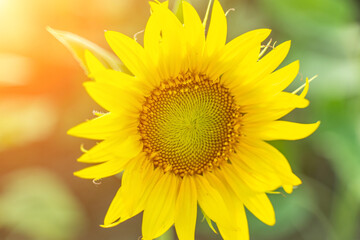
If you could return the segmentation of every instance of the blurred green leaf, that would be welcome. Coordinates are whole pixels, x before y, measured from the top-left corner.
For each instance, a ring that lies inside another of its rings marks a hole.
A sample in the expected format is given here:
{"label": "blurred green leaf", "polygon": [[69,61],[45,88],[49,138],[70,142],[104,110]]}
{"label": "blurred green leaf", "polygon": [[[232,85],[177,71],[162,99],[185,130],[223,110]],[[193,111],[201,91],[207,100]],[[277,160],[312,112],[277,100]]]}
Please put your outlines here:
{"label": "blurred green leaf", "polygon": [[47,30],[58,40],[72,53],[74,57],[79,63],[88,75],[89,72],[85,60],[85,50],[89,50],[92,53],[108,68],[123,72],[130,73],[129,71],[121,61],[114,54],[109,52],[90,41],[72,33],[64,31],[57,30],[47,27]]}
{"label": "blurred green leaf", "polygon": [[84,218],[82,210],[76,200],[68,190],[64,184],[51,173],[40,169],[28,169],[14,172],[1,179],[6,184],[0,195],[0,226],[8,228],[14,232],[20,233],[35,240],[68,240],[75,239],[83,228]]}

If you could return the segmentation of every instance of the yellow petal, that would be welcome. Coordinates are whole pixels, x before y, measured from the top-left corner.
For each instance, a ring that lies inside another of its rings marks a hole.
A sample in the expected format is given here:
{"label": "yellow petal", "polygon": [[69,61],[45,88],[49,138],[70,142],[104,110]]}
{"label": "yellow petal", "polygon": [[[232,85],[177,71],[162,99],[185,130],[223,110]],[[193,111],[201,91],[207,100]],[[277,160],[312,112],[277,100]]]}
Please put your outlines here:
{"label": "yellow petal", "polygon": [[122,89],[112,86],[108,84],[97,82],[85,82],[84,86],[89,95],[101,106],[105,109],[109,111],[119,113],[123,113],[125,109],[129,113],[137,114],[141,106],[140,102],[141,98],[136,92],[129,89]]}
{"label": "yellow petal", "polygon": [[221,170],[216,169],[212,172],[204,173],[204,175],[208,180],[210,182],[217,187],[217,189],[224,200],[229,212],[231,219],[231,225],[222,225],[221,223],[217,223],[220,232],[223,239],[227,240],[228,239],[248,239],[249,237],[248,225],[246,216],[243,204],[239,198],[234,193],[221,172]]}
{"label": "yellow petal", "polygon": [[283,185],[283,188],[286,193],[291,194],[293,191],[293,185]]}
{"label": "yellow petal", "polygon": [[226,164],[224,165],[223,165],[221,170],[219,173],[224,179],[231,188],[234,193],[241,199],[244,194],[254,194],[254,192],[250,190],[239,176],[238,174],[231,164]]}
{"label": "yellow petal", "polygon": [[289,109],[300,108],[305,108],[309,105],[309,101],[301,96],[286,92],[282,92],[277,95],[270,101],[269,101],[268,105],[271,105],[271,110]]}
{"label": "yellow petal", "polygon": [[89,167],[76,172],[74,172],[74,175],[81,178],[88,179],[93,179],[97,180],[103,178],[115,175],[119,173],[124,170],[124,167],[126,164],[130,159],[124,158],[116,158],[111,160],[104,163],[99,164],[95,166]]}
{"label": "yellow petal", "polygon": [[142,149],[140,142],[136,137],[130,137],[119,145],[118,145],[113,153],[113,158],[109,161],[90,167],[81,170],[74,173],[74,175],[82,178],[91,179],[99,179],[111,176],[116,174],[122,171],[129,160],[135,157],[139,154]]}
{"label": "yellow petal", "polygon": [[[139,79],[126,73],[110,69],[105,68],[99,60],[89,51],[85,51],[85,57],[86,63],[90,72],[89,76],[95,79],[95,81],[101,82],[121,88],[134,88],[139,87],[140,84]],[[141,82],[142,85],[147,84],[144,80],[143,82]]]}
{"label": "yellow petal", "polygon": [[245,56],[244,52],[248,51],[246,46],[250,45],[250,43],[256,43],[256,45],[261,43],[262,42],[270,35],[271,31],[270,29],[257,29],[245,33],[237,37],[228,43],[226,45],[223,51],[223,57],[227,59],[232,60],[240,57],[238,56]]}
{"label": "yellow petal", "polygon": [[222,225],[226,225],[231,226],[230,218],[229,214],[228,209],[224,200],[217,190],[216,186],[212,187],[205,177],[196,175],[194,181],[195,179],[197,189],[198,197],[198,202],[201,208],[206,214],[209,218],[218,223]]}
{"label": "yellow petal", "polygon": [[47,26],[47,30],[57,39],[68,48],[75,58],[80,64],[87,74],[90,72],[88,66],[85,62],[85,51],[89,51],[98,57],[101,63],[107,68],[125,72],[129,71],[126,68],[116,56],[95,44],[79,36],[72,33],[67,32],[53,29]]}
{"label": "yellow petal", "polygon": [[111,160],[115,158],[116,154],[115,154],[118,150],[118,146],[121,146],[122,143],[127,140],[127,136],[123,136],[122,138],[117,138],[107,139],[97,144],[92,148],[81,156],[81,157],[77,159],[77,161],[87,163],[99,163]]}
{"label": "yellow petal", "polygon": [[248,94],[248,92],[254,92],[259,96],[258,85],[259,78],[253,78],[254,74],[254,69],[257,63],[261,44],[259,43],[249,48],[246,54],[238,61],[235,60],[236,64],[236,67],[232,67],[229,71],[225,72],[221,77],[221,79],[232,91],[236,96],[234,97],[240,96],[240,97],[244,94]]}
{"label": "yellow petal", "polygon": [[123,62],[127,67],[134,75],[143,79],[147,79],[150,83],[155,84],[157,83],[155,73],[147,55],[141,45],[131,38],[125,35],[118,32],[110,31],[106,31],[105,36],[108,43],[113,50],[116,54]]}
{"label": "yellow petal", "polygon": [[184,32],[186,40],[188,46],[187,50],[188,54],[189,66],[190,70],[197,72],[201,68],[200,63],[201,65],[201,59],[203,54],[203,50],[205,42],[205,30],[200,18],[197,13],[195,9],[190,4],[185,1],[182,2],[183,6],[184,26]]}
{"label": "yellow petal", "polygon": [[281,180],[275,171],[269,166],[263,163],[260,159],[249,152],[244,151],[242,152],[238,152],[232,155],[231,158],[232,166],[236,172],[238,177],[241,178],[244,183],[251,189],[256,192],[265,192],[272,191],[276,189],[282,185]]}
{"label": "yellow petal", "polygon": [[223,166],[220,173],[230,187],[236,195],[253,214],[262,221],[267,224],[271,225],[275,224],[275,214],[272,206],[269,200],[265,194],[261,193],[256,193],[247,187],[240,177],[239,177],[237,172],[233,168],[230,164]]}
{"label": "yellow petal", "polygon": [[149,197],[144,210],[142,227],[143,239],[153,239],[158,237],[164,233],[174,224],[175,214],[176,199],[178,194],[178,182],[177,177],[173,174],[168,172],[161,178],[154,188]]}
{"label": "yellow petal", "polygon": [[305,138],[312,134],[319,126],[320,125],[320,121],[317,122],[312,124],[305,124],[283,121],[275,121],[265,126],[261,129],[259,129],[258,135],[261,139],[266,140],[296,140]]}
{"label": "yellow petal", "polygon": [[249,232],[247,218],[245,212],[244,206],[243,205],[238,199],[234,197],[233,202],[231,205],[233,216],[232,214],[233,221],[235,221],[238,228],[234,229],[227,227],[229,226],[218,225],[219,230],[223,239],[226,240],[232,240],[236,239],[247,240],[249,239]]}
{"label": "yellow petal", "polygon": [[109,69],[103,69],[92,73],[92,77],[94,78],[96,82],[103,83],[107,84],[114,87],[126,90],[130,90],[135,93],[139,97],[140,97],[149,92],[153,89],[149,82],[145,81],[133,76],[131,76],[125,73]]}
{"label": "yellow petal", "polygon": [[284,90],[287,87],[291,84],[297,75],[299,70],[299,61],[296,61],[274,72],[264,79],[261,84],[265,88],[269,88],[270,91],[274,93],[274,94]]}
{"label": "yellow petal", "polygon": [[89,73],[89,77],[91,77],[94,75],[92,74],[106,69],[104,65],[100,62],[100,60],[95,57],[89,50],[85,50],[85,62]]}
{"label": "yellow petal", "polygon": [[[110,137],[120,133],[126,125],[126,118],[121,116],[117,116],[111,113],[108,113],[98,117],[90,120],[80,124],[70,129],[67,134],[77,137],[92,139],[97,139],[102,140]],[[127,124],[129,124],[129,121],[127,121]]]}
{"label": "yellow petal", "polygon": [[150,166],[151,171],[148,171],[144,177],[143,181],[144,191],[144,192],[139,202],[139,205],[143,206],[144,204],[144,207],[152,191],[158,182],[162,177],[164,173],[163,172],[161,169],[157,168],[158,169],[153,169],[153,166],[151,162],[149,161],[151,168]]}
{"label": "yellow petal", "polygon": [[287,55],[290,49],[291,43],[291,41],[287,41],[279,45],[273,50],[269,52],[269,53],[259,60],[258,65],[258,73],[257,75],[267,74],[272,72],[280,65]]}
{"label": "yellow petal", "polygon": [[143,193],[149,182],[143,182],[148,173],[152,170],[152,166],[148,165],[143,168],[142,165],[144,160],[144,155],[141,156],[128,164],[122,178],[122,182],[121,187],[116,194],[108,210],[104,220],[104,225],[101,226],[107,228],[112,227],[138,214],[144,209],[144,205],[140,203]]}
{"label": "yellow petal", "polygon": [[268,143],[262,141],[257,139],[243,138],[240,145],[236,148],[238,156],[246,155],[250,158],[246,163],[253,168],[256,168],[258,172],[265,172],[265,176],[269,174],[275,174],[281,179],[282,185],[297,185],[301,184],[301,180],[293,173],[289,164],[287,160],[282,153]]}
{"label": "yellow petal", "polygon": [[159,21],[158,17],[157,17],[152,14],[148,20],[145,28],[144,35],[144,49],[155,64],[156,67],[159,63],[160,52],[160,42],[162,41],[161,30],[161,25],[157,22]]}
{"label": "yellow petal", "polygon": [[[230,85],[238,80],[236,77],[232,77],[233,75],[233,72],[237,70],[243,72],[240,74],[244,74],[244,69],[248,69],[250,65],[256,63],[261,42],[267,38],[271,31],[270,29],[258,29],[246,33],[239,36],[228,43],[221,52],[219,59],[211,59],[211,63],[209,63],[208,71],[209,77],[215,79],[222,74],[228,71],[231,71],[230,75],[232,75],[231,77],[225,76],[222,80],[226,81]],[[242,66],[246,64],[246,67]]]}
{"label": "yellow petal", "polygon": [[158,61],[157,64],[158,73],[162,79],[168,79],[177,77],[182,67],[184,61],[183,60],[185,56],[185,49],[183,29],[182,25],[176,16],[167,8],[154,2],[150,2],[150,4],[154,10],[147,24],[144,38],[145,44],[145,50],[155,55],[154,61]]}
{"label": "yellow petal", "polygon": [[309,79],[307,78],[306,77],[306,81],[304,89],[300,95],[300,97],[301,97],[305,98],[308,92],[309,88]]}
{"label": "yellow petal", "polygon": [[190,176],[184,176],[180,188],[178,196],[176,202],[175,223],[175,227],[179,240],[193,240],[195,237],[195,230],[197,211],[197,198],[196,187],[193,178]]}
{"label": "yellow petal", "polygon": [[[248,96],[249,94],[252,95],[256,94],[262,96],[264,91],[266,92],[264,88],[261,84],[261,80],[265,78],[277,68],[286,56],[290,48],[290,41],[282,43],[255,64],[251,64],[255,60],[248,61],[248,65],[244,67],[239,65],[234,73],[229,76],[225,76],[227,80],[232,77],[240,80],[239,84],[234,86],[234,90],[238,92],[237,94],[238,96],[247,95],[240,98],[242,99],[246,99],[253,96]],[[259,54],[260,48],[254,48],[256,51],[249,56],[254,56],[254,53],[256,53],[255,57],[258,58]]]}
{"label": "yellow petal", "polygon": [[223,166],[221,173],[223,177],[239,199],[243,202],[246,207],[258,218],[265,223],[269,225],[275,225],[275,215],[274,210],[271,203],[267,197],[265,193],[256,193],[247,188],[242,181],[233,170],[231,166]]}
{"label": "yellow petal", "polygon": [[218,0],[215,0],[213,6],[210,23],[208,31],[206,38],[206,52],[208,56],[214,55],[213,54],[224,46],[226,42],[227,32],[227,22],[225,14]]}
{"label": "yellow petal", "polygon": [[246,208],[248,208],[250,212],[251,212],[260,220],[266,224],[271,226],[275,224],[275,213],[272,205],[270,201],[265,193],[261,194],[259,194],[248,196],[250,195],[244,195],[242,199]]}

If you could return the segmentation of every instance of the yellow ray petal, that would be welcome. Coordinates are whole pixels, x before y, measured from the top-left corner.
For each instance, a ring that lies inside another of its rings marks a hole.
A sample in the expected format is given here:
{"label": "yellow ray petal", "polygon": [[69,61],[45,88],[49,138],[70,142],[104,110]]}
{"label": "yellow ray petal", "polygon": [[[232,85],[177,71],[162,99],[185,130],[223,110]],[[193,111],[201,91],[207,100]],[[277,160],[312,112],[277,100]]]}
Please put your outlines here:
{"label": "yellow ray petal", "polygon": [[237,229],[233,229],[228,227],[229,226],[218,225],[219,230],[223,239],[226,240],[240,239],[243,240],[249,240],[249,234],[247,218],[245,212],[244,206],[243,205],[240,201],[235,198],[234,199],[232,205],[231,204],[233,216],[232,217],[238,227]]}
{"label": "yellow ray petal", "polygon": [[90,167],[81,170],[74,173],[74,175],[82,178],[91,179],[98,179],[108,177],[116,174],[122,171],[129,160],[135,157],[139,154],[142,149],[142,146],[136,137],[129,137],[126,141],[122,142],[113,153],[113,158],[109,161]]}
{"label": "yellow ray petal", "polygon": [[126,158],[116,158],[111,160],[104,163],[99,164],[95,166],[89,167],[76,172],[74,172],[74,175],[81,178],[88,179],[93,179],[97,180],[103,178],[104,178],[115,175],[119,173],[124,170],[124,167],[126,164],[130,159]]}
{"label": "yellow ray petal", "polygon": [[108,84],[97,82],[85,82],[84,86],[89,95],[101,106],[107,110],[112,112],[119,113],[123,113],[125,109],[131,113],[137,114],[141,106],[141,97],[134,91],[130,91],[130,89],[122,89],[112,86]]}
{"label": "yellow ray petal", "polygon": [[186,41],[188,46],[187,50],[188,54],[189,66],[190,70],[197,72],[201,67],[200,65],[201,63],[201,59],[203,54],[203,50],[205,42],[205,30],[200,18],[197,13],[195,9],[190,4],[183,0],[182,5],[183,3],[184,26],[184,32]]}
{"label": "yellow ray petal", "polygon": [[255,158],[256,156],[248,152],[242,151],[244,152],[238,152],[231,157],[232,166],[236,172],[238,177],[241,178],[244,183],[251,189],[256,192],[265,192],[272,191],[276,189],[282,185],[281,179],[279,177],[273,169],[262,162],[261,159]]}
{"label": "yellow ray petal", "polygon": [[93,53],[92,54],[89,50],[85,50],[84,55],[86,65],[89,73],[89,77],[91,77],[94,75],[92,74],[106,69],[104,65],[100,62],[100,60],[95,57]]}
{"label": "yellow ray petal", "polygon": [[123,72],[105,68],[99,60],[89,51],[85,51],[85,57],[86,63],[90,72],[89,77],[94,78],[96,82],[101,82],[118,87],[124,89],[142,90],[143,92],[151,88],[148,82],[144,81],[140,81],[140,79]]}
{"label": "yellow ray petal", "polygon": [[[258,29],[246,33],[234,39],[225,45],[224,49],[220,53],[219,58],[212,58],[208,66],[208,74],[210,78],[215,79],[224,73],[228,71],[232,72],[231,75],[238,70],[241,71],[241,74],[244,74],[244,69],[243,65],[246,65],[246,70],[251,65],[256,63],[258,54],[260,47],[261,42],[267,38],[271,31],[270,29]],[[226,81],[229,85],[229,79],[231,82],[239,79],[232,77],[225,77],[224,81]],[[249,58],[253,58],[252,62]],[[255,47],[256,51],[253,50]]]}
{"label": "yellow ray petal", "polygon": [[91,139],[95,139],[102,140],[108,138],[117,134],[121,134],[121,130],[123,130],[125,126],[129,124],[130,121],[126,119],[126,117],[115,115],[111,113],[108,113],[101,116],[82,123],[68,130],[67,134],[77,137],[81,137]]}
{"label": "yellow ray petal", "polygon": [[107,139],[97,144],[85,153],[79,158],[78,157],[77,161],[87,163],[99,163],[103,162],[108,161],[114,158],[114,154],[111,152],[116,149],[117,149],[117,146],[122,144],[121,143],[126,140],[125,136],[124,138],[117,138]]}
{"label": "yellow ray petal", "polygon": [[201,208],[206,214],[208,217],[217,223],[224,225],[232,226],[227,206],[222,197],[217,190],[216,186],[212,187],[205,177],[196,175],[195,178],[198,196],[198,202]]}
{"label": "yellow ray petal", "polygon": [[243,202],[246,207],[258,218],[265,223],[269,225],[275,225],[275,215],[274,210],[271,203],[265,194],[261,193],[256,193],[252,191],[247,187],[244,184],[237,174],[232,168],[231,166],[223,166],[221,173],[223,177],[239,199]]}
{"label": "yellow ray petal", "polygon": [[147,22],[146,27],[144,33],[144,49],[148,54],[150,58],[154,61],[156,67],[159,63],[160,51],[160,42],[162,41],[161,30],[161,25],[157,23],[159,20],[157,16],[151,15]]}
{"label": "yellow ray petal", "polygon": [[285,92],[281,92],[272,99],[269,101],[268,105],[271,105],[270,109],[275,110],[287,109],[292,108],[290,109],[299,108],[305,108],[309,105],[309,101],[301,96],[295,95],[291,93]]}
{"label": "yellow ray petal", "polygon": [[265,90],[268,89],[275,94],[281,91],[282,91],[291,84],[297,75],[299,70],[299,61],[295,61],[284,67],[274,72],[264,79],[261,84],[265,89]]}
{"label": "yellow ray petal", "polygon": [[258,171],[262,170],[267,173],[264,175],[271,174],[275,174],[281,179],[282,185],[297,185],[301,184],[301,180],[297,176],[293,174],[290,166],[287,160],[282,153],[268,143],[262,141],[257,139],[243,138],[240,145],[236,149],[238,155],[248,155],[249,158],[247,162],[248,165],[252,165],[253,168],[258,168]]}
{"label": "yellow ray petal", "polygon": [[258,67],[259,73],[268,73],[266,74],[273,72],[283,61],[287,55],[290,49],[291,43],[291,41],[287,41],[279,45],[271,51],[261,59],[260,59],[258,63]]}
{"label": "yellow ray petal", "polygon": [[271,226],[275,224],[275,213],[272,205],[270,201],[265,193],[261,194],[258,194],[250,196],[251,195],[244,195],[242,199],[246,208],[248,208],[250,212],[251,212],[260,220],[266,224]]}
{"label": "yellow ray petal", "polygon": [[206,38],[206,45],[205,50],[208,56],[211,56],[225,45],[226,41],[227,33],[227,22],[225,14],[218,0],[215,0],[213,6],[210,23],[208,31]]}
{"label": "yellow ray petal", "polygon": [[266,140],[296,140],[305,138],[312,134],[319,126],[320,125],[320,121],[310,124],[305,124],[283,121],[275,121],[273,122],[268,124],[259,130],[258,135],[261,139]]}
{"label": "yellow ray petal", "polygon": [[[78,160],[79,162],[90,163],[96,163],[103,162],[117,158],[120,156],[123,157],[131,158],[133,154],[132,151],[140,151],[142,147],[141,141],[139,139],[134,133],[130,135],[125,135],[121,137],[111,138],[113,139],[107,139],[96,145],[88,151],[81,156]],[[128,149],[129,144],[131,144],[130,148]],[[128,142],[127,144],[124,142]]]}
{"label": "yellow ray petal", "polygon": [[197,198],[196,187],[193,178],[190,176],[184,176],[180,188],[178,196],[176,202],[175,223],[175,227],[179,240],[193,240],[195,237],[195,230],[197,211]]}
{"label": "yellow ray petal", "polygon": [[208,180],[208,181],[217,186],[219,192],[223,198],[230,212],[231,220],[232,224],[231,226],[227,225],[222,225],[218,223],[217,225],[221,234],[222,238],[226,240],[237,239],[248,239],[249,237],[248,225],[246,216],[243,204],[241,201],[232,190],[228,183],[224,177],[222,170],[216,170],[211,173],[205,173],[204,175]]}
{"label": "yellow ray petal", "polygon": [[305,98],[307,94],[308,93],[310,80],[307,78],[306,77],[306,82],[303,90],[301,94],[300,93],[300,97],[301,97]]}
{"label": "yellow ray petal", "polygon": [[107,228],[112,227],[136,215],[142,211],[145,205],[140,203],[145,189],[151,183],[148,181],[143,181],[149,173],[153,171],[152,166],[148,164],[143,167],[142,166],[144,160],[144,155],[140,155],[138,158],[128,164],[122,178],[122,182],[121,187],[116,194],[108,210],[104,220],[104,225],[101,226]]}
{"label": "yellow ray petal", "polygon": [[150,2],[150,4],[154,10],[148,22],[145,32],[144,38],[146,51],[150,50],[150,53],[155,56],[154,60],[158,61],[157,68],[162,79],[166,79],[175,78],[179,73],[182,67],[185,54],[185,49],[183,29],[182,25],[176,16],[167,8],[154,2]]}
{"label": "yellow ray petal", "polygon": [[254,43],[259,44],[265,40],[270,34],[271,33],[271,29],[257,29],[245,33],[239,36],[227,43],[223,51],[223,56],[221,57],[231,60],[233,60],[240,57],[238,55],[242,56],[246,55],[242,52],[245,52],[247,47],[243,47],[249,45],[249,43],[253,42]]}
{"label": "yellow ray petal", "polygon": [[164,174],[163,176],[156,185],[150,195],[146,204],[144,211],[142,227],[143,239],[153,239],[158,237],[168,230],[174,223],[175,215],[176,197],[177,199],[179,184],[177,178],[174,174],[167,172],[169,173]]}
{"label": "yellow ray petal", "polygon": [[233,60],[237,63],[235,68],[233,67],[222,75],[221,79],[228,87],[232,89],[232,92],[239,92],[239,94],[245,90],[245,93],[257,89],[257,85],[258,77],[255,82],[252,76],[254,75],[253,70],[257,63],[258,57],[260,52],[260,48],[261,44],[257,43],[258,44],[251,45],[247,50],[246,54],[238,60]]}
{"label": "yellow ray petal", "polygon": [[144,176],[143,183],[144,181],[144,192],[139,202],[139,205],[144,206],[145,206],[146,203],[153,189],[158,182],[162,177],[164,173],[163,172],[161,169],[153,169],[153,165],[152,164],[148,164],[152,167],[150,167],[151,171],[148,171]]}
{"label": "yellow ray petal", "polygon": [[131,38],[125,35],[118,32],[110,31],[106,31],[105,36],[108,43],[113,50],[116,54],[123,62],[132,73],[137,77],[144,79],[146,79],[151,83],[156,85],[157,84],[155,72],[151,69],[154,69],[149,60],[148,56],[144,50],[141,45]]}

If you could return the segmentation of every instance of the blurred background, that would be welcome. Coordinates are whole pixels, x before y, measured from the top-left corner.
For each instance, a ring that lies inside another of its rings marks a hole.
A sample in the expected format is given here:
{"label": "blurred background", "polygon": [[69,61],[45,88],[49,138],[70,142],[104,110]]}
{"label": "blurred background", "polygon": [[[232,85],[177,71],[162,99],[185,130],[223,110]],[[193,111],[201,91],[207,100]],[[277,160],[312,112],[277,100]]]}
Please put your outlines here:
{"label": "blurred background", "polygon": [[[92,116],[92,110],[102,110],[85,93],[82,84],[87,78],[82,69],[67,49],[46,30],[46,26],[75,33],[109,50],[103,35],[103,30],[116,30],[131,36],[143,29],[150,14],[147,0],[80,0],[76,1],[64,0],[0,0],[0,240],[93,240],[138,239],[141,235],[141,215],[131,219],[114,228],[104,229],[100,227],[108,207],[120,184],[120,178],[112,177],[95,183],[74,177],[72,173],[85,166],[75,161],[81,155],[80,144],[89,149],[95,142],[66,136],[66,130]],[[304,182],[290,195],[270,195],[276,211],[277,223],[274,227],[268,227],[248,213],[251,236],[252,240],[291,239],[300,240],[327,239],[353,240],[360,239],[360,27],[359,3],[354,0],[220,0],[225,10],[235,8],[228,15],[228,41],[249,30],[266,27],[273,29],[271,39],[281,42],[292,39],[292,50],[283,65],[299,59],[301,74],[289,90],[294,90],[303,83],[302,77],[320,75],[311,84],[308,97],[312,103],[308,108],[294,112],[287,118],[306,123],[321,120],[322,124],[316,133],[304,140],[293,142],[273,142],[287,156],[295,172]],[[222,239],[212,232],[199,215],[196,240]],[[207,0],[190,0],[203,18],[205,13]],[[161,240],[171,240],[174,234],[171,229]]]}

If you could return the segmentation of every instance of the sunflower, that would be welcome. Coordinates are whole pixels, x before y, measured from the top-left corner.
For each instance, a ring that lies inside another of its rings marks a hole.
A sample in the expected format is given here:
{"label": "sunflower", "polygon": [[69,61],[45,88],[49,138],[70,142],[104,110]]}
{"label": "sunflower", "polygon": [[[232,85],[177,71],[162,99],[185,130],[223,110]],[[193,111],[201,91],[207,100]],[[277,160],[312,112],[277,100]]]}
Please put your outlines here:
{"label": "sunflower", "polygon": [[106,41],[132,74],[106,68],[89,50],[85,54],[86,64],[94,81],[86,82],[84,86],[91,97],[108,112],[68,130],[70,135],[102,141],[78,158],[80,162],[97,164],[74,173],[79,177],[89,179],[99,179],[115,175],[123,171],[121,186],[114,198],[105,217],[103,227],[112,227],[138,214],[143,212],[142,234],[144,240],[158,238],[174,224],[179,240],[194,240],[198,204],[209,224],[215,222],[220,233],[224,239],[249,239],[245,207],[261,221],[269,225],[275,224],[274,208],[266,195],[281,187],[288,193],[292,192],[294,186],[301,184],[301,180],[293,173],[285,157],[266,141],[277,140],[293,140],[305,138],[317,129],[319,122],[311,124],[296,123],[278,120],[296,108],[306,108],[310,102],[304,98],[308,90],[308,83],[300,95],[283,91],[298,75],[299,65],[298,61],[276,70],[289,51],[290,41],[282,43],[264,56],[261,43],[270,35],[270,29],[260,29],[248,32],[226,43],[227,31],[226,17],[220,3],[215,0],[207,33],[204,26],[195,9],[187,2],[183,1],[183,23],[168,8],[167,3],[150,2],[152,13],[147,23],[144,34],[144,46],[121,33],[110,31],[105,32]]}

